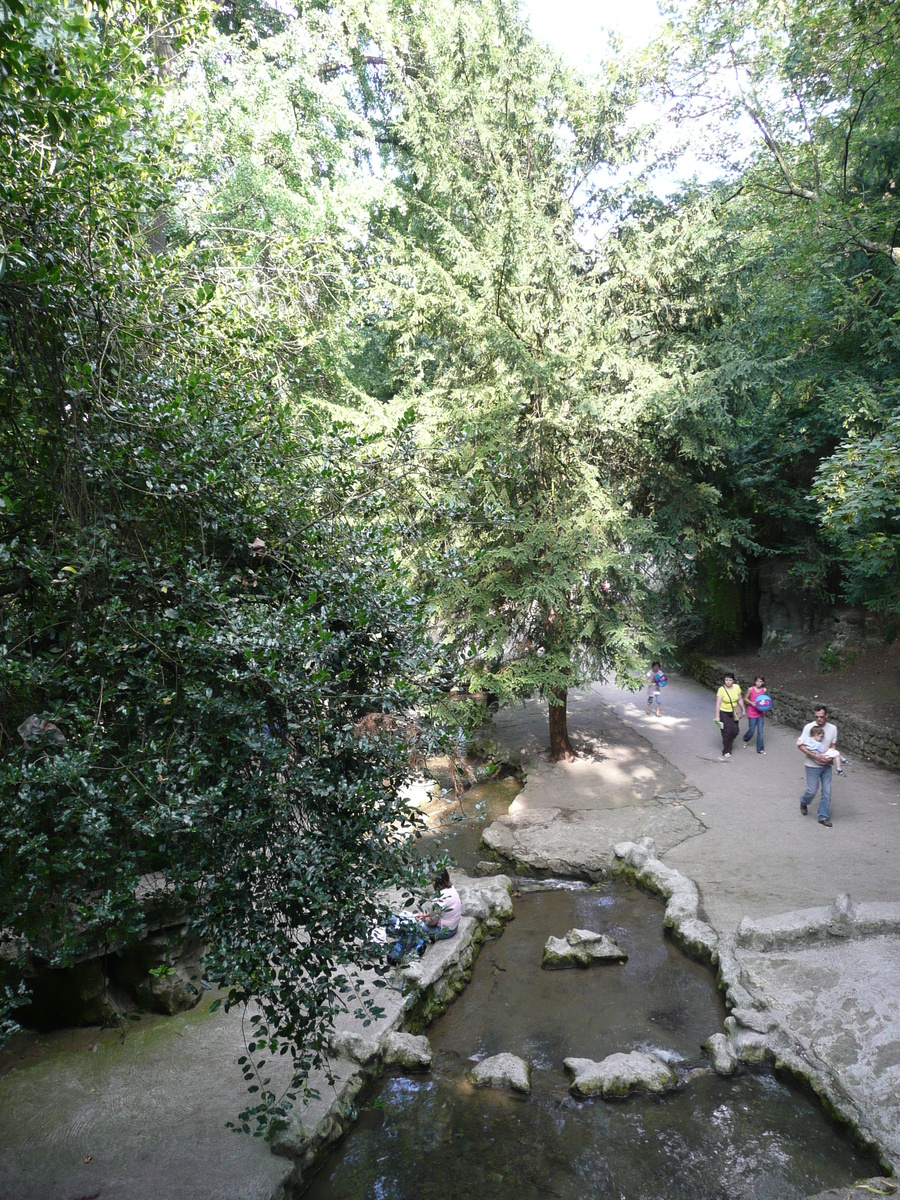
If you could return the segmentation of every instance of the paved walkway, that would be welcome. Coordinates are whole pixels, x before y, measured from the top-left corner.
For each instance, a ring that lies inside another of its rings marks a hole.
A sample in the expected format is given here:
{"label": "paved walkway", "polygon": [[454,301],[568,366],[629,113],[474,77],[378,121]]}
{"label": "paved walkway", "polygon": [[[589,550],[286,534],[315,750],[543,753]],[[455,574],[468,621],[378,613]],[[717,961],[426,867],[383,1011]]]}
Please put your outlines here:
{"label": "paved walkway", "polygon": [[[814,806],[804,819],[798,802],[805,785],[804,758],[796,748],[797,731],[767,720],[765,757],[738,742],[731,760],[721,762],[721,739],[714,722],[714,695],[691,680],[672,676],[662,695],[662,717],[646,716],[645,697],[599,683],[570,697],[568,730],[582,756],[574,764],[549,764],[546,706],[538,701],[498,714],[493,725],[498,740],[527,764],[527,783],[505,818],[493,824],[484,837],[488,845],[528,867],[599,874],[613,862],[612,846],[652,835],[660,859],[695,882],[700,892],[700,913],[720,936],[731,940],[743,917],[774,926],[815,924],[819,932],[776,955],[737,951],[746,983],[759,1007],[778,1012],[783,1028],[847,1098],[845,1110],[878,1143],[885,1160],[900,1169],[900,775],[855,760],[834,783],[831,829],[817,825]],[[823,937],[828,906],[844,893],[892,925],[887,937]],[[798,911],[824,907],[816,918]]]}
{"label": "paved walkway", "polygon": [[854,760],[842,779],[833,773],[832,829],[820,827],[815,821],[815,808],[803,819],[798,801],[805,788],[805,757],[795,748],[798,731],[767,721],[765,757],[737,742],[731,761],[720,762],[721,738],[713,723],[714,697],[691,680],[673,680],[663,691],[663,717],[647,717],[641,699],[598,684],[593,693],[609,705],[702,792],[701,802],[689,806],[706,826],[706,834],[673,850],[666,860],[698,883],[712,924],[721,929],[733,929],[743,915],[762,916],[789,909],[830,903],[840,891],[865,901],[900,900],[900,775]]}
{"label": "paved walkway", "polygon": [[[737,742],[731,761],[720,762],[721,740],[714,722],[714,695],[690,680],[671,676],[662,696],[662,717],[646,716],[644,698],[601,683],[569,697],[569,729],[575,746],[593,757],[570,764],[550,765],[543,759],[548,743],[546,706],[540,701],[499,713],[494,723],[498,740],[530,763],[528,781],[510,811],[515,820],[538,819],[550,809],[564,814],[574,844],[578,827],[610,813],[613,837],[636,840],[650,830],[669,864],[696,881],[707,917],[719,932],[732,932],[745,914],[757,918],[796,908],[830,904],[840,891],[865,901],[900,901],[900,775],[854,760],[843,778],[834,776],[831,830],[817,825],[814,806],[803,819],[798,800],[805,787],[804,758],[795,746],[798,731],[767,720],[765,757]],[[652,827],[662,822],[674,832],[660,840]],[[666,809],[680,806],[687,812],[676,820]]]}

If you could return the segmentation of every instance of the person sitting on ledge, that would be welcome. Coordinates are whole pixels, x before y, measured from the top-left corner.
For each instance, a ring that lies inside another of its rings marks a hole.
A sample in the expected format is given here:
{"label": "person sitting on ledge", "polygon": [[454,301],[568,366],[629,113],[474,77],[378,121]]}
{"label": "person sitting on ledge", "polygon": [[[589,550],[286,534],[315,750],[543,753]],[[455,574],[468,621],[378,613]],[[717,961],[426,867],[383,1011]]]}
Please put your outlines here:
{"label": "person sitting on ledge", "polygon": [[418,926],[424,936],[432,942],[452,937],[456,933],[461,917],[461,901],[458,891],[452,886],[448,870],[445,869],[433,879],[433,886],[438,895],[434,900],[426,902],[422,910],[416,914]]}

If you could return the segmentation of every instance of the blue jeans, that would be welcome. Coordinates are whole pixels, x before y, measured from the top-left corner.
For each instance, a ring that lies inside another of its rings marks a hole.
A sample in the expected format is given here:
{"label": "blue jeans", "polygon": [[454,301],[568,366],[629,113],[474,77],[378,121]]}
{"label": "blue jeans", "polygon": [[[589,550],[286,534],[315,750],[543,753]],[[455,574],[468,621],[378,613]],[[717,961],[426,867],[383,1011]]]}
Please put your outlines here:
{"label": "blue jeans", "polygon": [[829,818],[830,812],[832,784],[832,764],[823,765],[805,765],[807,788],[801,799],[801,804],[809,804],[814,799],[821,783],[821,794],[817,814],[817,820],[823,821]]}
{"label": "blue jeans", "polygon": [[437,926],[429,926],[426,921],[418,920],[417,925],[420,932],[424,937],[433,943],[434,942],[447,939],[455,935],[458,927],[452,928]]}
{"label": "blue jeans", "polygon": [[743,737],[745,743],[749,742],[755,730],[757,739],[756,748],[758,753],[764,751],[764,715],[757,717],[748,717],[749,726],[747,731]]}

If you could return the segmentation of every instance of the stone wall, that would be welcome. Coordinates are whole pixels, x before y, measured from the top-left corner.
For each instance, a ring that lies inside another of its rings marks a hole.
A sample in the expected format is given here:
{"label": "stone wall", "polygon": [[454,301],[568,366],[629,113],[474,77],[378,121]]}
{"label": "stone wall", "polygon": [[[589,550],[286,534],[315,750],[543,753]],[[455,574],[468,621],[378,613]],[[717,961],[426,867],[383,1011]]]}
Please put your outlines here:
{"label": "stone wall", "polygon": [[783,650],[793,648],[821,636],[829,614],[826,607],[810,599],[797,585],[791,574],[793,560],[769,559],[760,565],[758,578],[760,594],[759,613],[762,629],[762,644],[760,653],[763,657],[777,654]]}
{"label": "stone wall", "polygon": [[42,1031],[76,1026],[114,1023],[136,1010],[170,1015],[192,1009],[202,996],[203,946],[184,922],[174,926],[157,929],[135,945],[108,953],[95,952],[62,969],[33,954],[22,969],[9,965],[15,953],[15,946],[0,947],[0,983],[16,983],[23,977],[30,991],[30,1002],[15,1015],[24,1026]]}
{"label": "stone wall", "polygon": [[134,895],[142,906],[143,930],[139,938],[127,944],[120,940],[98,937],[65,966],[59,966],[60,946],[52,942],[30,944],[24,957],[19,941],[0,939],[0,987],[26,982],[30,995],[29,1004],[16,1012],[17,1020],[26,1027],[44,1031],[75,1026],[114,1023],[135,1009],[170,1015],[189,1010],[199,1002],[203,988],[203,944],[190,930],[186,913],[174,899],[167,881],[157,873],[142,876]]}
{"label": "stone wall", "polygon": [[[839,748],[851,756],[855,755],[865,761],[894,770],[900,770],[900,741],[895,730],[882,726],[835,706],[829,706],[829,715],[839,728]],[[812,718],[816,700],[808,696],[799,696],[777,688],[770,688],[774,707],[766,719],[799,730]],[[681,660],[683,671],[699,682],[714,690],[719,687],[728,664],[693,653],[682,653]]]}

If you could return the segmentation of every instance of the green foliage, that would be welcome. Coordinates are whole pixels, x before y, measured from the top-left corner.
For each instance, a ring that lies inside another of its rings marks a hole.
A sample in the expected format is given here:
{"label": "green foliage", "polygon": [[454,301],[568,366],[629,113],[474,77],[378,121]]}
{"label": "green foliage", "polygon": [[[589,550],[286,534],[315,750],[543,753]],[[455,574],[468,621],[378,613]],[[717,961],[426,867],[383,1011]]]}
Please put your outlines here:
{"label": "green foliage", "polygon": [[715,559],[711,560],[701,559],[698,571],[698,593],[697,604],[704,618],[704,645],[714,652],[725,652],[739,644],[746,617],[740,581],[732,574],[726,573]]}
{"label": "green foliage", "polygon": [[198,46],[169,103],[187,132],[183,178],[168,218],[168,241],[184,249],[185,267],[215,291],[264,345],[281,372],[281,388],[332,414],[348,401],[360,404],[359,392],[345,383],[344,358],[355,337],[353,318],[370,207],[386,186],[363,167],[374,146],[371,128],[354,107],[351,85],[346,73],[322,66],[341,54],[346,37],[337,13],[313,8],[303,20],[260,42],[243,35],[233,38],[212,37]]}
{"label": "green foliage", "polygon": [[[148,902],[181,905],[208,948],[207,973],[227,989],[228,1005],[255,1006],[255,1035],[244,1066],[254,1096],[240,1123],[259,1133],[282,1114],[322,1055],[333,1014],[347,1007],[368,1019],[378,1006],[353,982],[355,969],[373,961],[367,934],[380,914],[378,890],[418,877],[409,811],[397,796],[410,767],[401,736],[366,734],[363,716],[408,711],[427,689],[434,651],[424,651],[420,598],[406,593],[385,514],[385,497],[409,459],[408,429],[369,435],[330,423],[319,410],[314,353],[308,350],[304,370],[287,376],[284,330],[309,348],[332,318],[329,307],[293,302],[278,321],[235,245],[206,246],[180,236],[193,180],[175,178],[187,148],[158,105],[159,58],[151,49],[156,10],[149,7],[112,21],[93,8],[61,37],[53,8],[22,17],[16,87],[35,103],[0,108],[7,133],[0,159],[4,269],[0,279],[0,356],[4,419],[0,434],[0,681],[1,689],[0,925],[58,967],[91,948],[135,940],[143,931]],[[291,1050],[295,1080],[286,1097],[274,1094],[261,1061],[275,1049]],[[32,713],[53,720],[66,743],[20,742],[15,727]],[[49,121],[42,71],[71,89]],[[175,238],[163,236],[172,213]]]}
{"label": "green foliage", "polygon": [[840,669],[843,662],[841,653],[830,646],[824,649],[819,656],[818,664],[819,670],[823,673],[829,673]]}
{"label": "green foliage", "polygon": [[[554,704],[564,701],[566,689],[611,668],[631,677],[644,642],[659,640],[648,629],[660,588],[655,552],[662,545],[684,566],[677,549],[687,524],[647,501],[653,456],[632,440],[641,404],[646,428],[658,425],[636,385],[623,404],[615,372],[625,359],[626,319],[610,333],[618,315],[606,264],[578,244],[583,227],[604,201],[591,173],[615,169],[634,149],[623,118],[634,89],[627,75],[590,89],[533,41],[506,4],[444,5],[437,20],[407,25],[408,52],[391,61],[369,108],[397,195],[378,229],[385,243],[367,326],[372,336],[358,358],[360,378],[376,378],[373,390],[419,410],[422,476],[414,506],[420,543],[410,548],[434,588],[442,627],[470,684],[507,700],[543,689]],[[714,496],[695,489],[685,504],[700,507],[689,555],[714,524]],[[618,279],[620,294],[628,289],[626,263]]]}
{"label": "green foliage", "polygon": [[819,469],[814,492],[821,505],[826,533],[845,564],[846,593],[851,602],[877,610],[900,612],[900,415],[887,422],[882,433],[872,439],[855,437],[843,441],[838,449]]}
{"label": "green foliage", "polygon": [[[658,49],[654,73],[672,113],[686,129],[696,124],[695,151],[719,165],[723,182],[712,189],[718,223],[732,243],[733,276],[725,291],[735,299],[718,334],[723,366],[731,376],[731,408],[736,426],[727,457],[728,479],[722,490],[724,503],[750,518],[757,542],[792,559],[798,580],[808,592],[827,599],[841,590],[851,602],[891,608],[891,541],[878,542],[877,520],[870,530],[864,517],[854,540],[846,511],[836,524],[826,503],[824,523],[813,493],[843,469],[847,447],[863,447],[889,427],[897,412],[898,306],[900,299],[897,174],[898,68],[893,48],[900,28],[895,4],[788,1],[772,4],[748,0],[727,7],[700,0],[674,20]],[[873,460],[855,481],[878,477]],[[859,551],[871,534],[872,540],[860,563]]]}
{"label": "green foliage", "polygon": [[601,274],[603,388],[596,418],[615,440],[620,460],[618,478],[631,509],[644,515],[644,548],[653,584],[646,606],[648,624],[683,645],[709,633],[709,617],[716,608],[714,581],[736,581],[761,547],[747,519],[747,500],[734,494],[733,461],[749,390],[747,378],[730,337],[742,315],[741,264],[732,231],[709,201],[690,192],[666,202],[645,200],[641,213],[625,219],[597,249],[597,269]]}
{"label": "green foliage", "polygon": [[[6,608],[2,629],[8,719],[35,711],[50,716],[69,738],[64,750],[9,753],[2,774],[3,920],[60,965],[104,941],[132,940],[142,930],[146,902],[135,891],[148,872],[167,900],[184,906],[208,948],[207,973],[229,988],[229,1002],[261,1005],[270,1033],[292,1046],[299,1077],[320,1059],[324,1027],[349,990],[345,966],[367,960],[365,935],[379,914],[376,890],[414,873],[408,814],[397,794],[409,768],[401,746],[359,735],[355,722],[370,711],[402,711],[416,700],[425,665],[417,657],[414,614],[385,569],[391,551],[382,538],[339,521],[335,506],[352,499],[353,447],[338,438],[297,441],[285,413],[266,405],[224,414],[218,387],[204,403],[195,393],[190,414],[173,404],[116,405],[79,440],[93,472],[94,520],[77,524],[28,495],[5,555],[9,573],[26,581],[22,594]],[[246,542],[262,532],[271,550],[254,564]],[[324,490],[317,469],[328,456],[340,464]],[[268,468],[273,452],[284,463],[286,490]],[[282,1110],[267,1093],[260,1114],[268,1118]]]}

